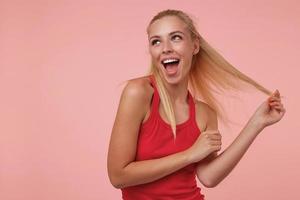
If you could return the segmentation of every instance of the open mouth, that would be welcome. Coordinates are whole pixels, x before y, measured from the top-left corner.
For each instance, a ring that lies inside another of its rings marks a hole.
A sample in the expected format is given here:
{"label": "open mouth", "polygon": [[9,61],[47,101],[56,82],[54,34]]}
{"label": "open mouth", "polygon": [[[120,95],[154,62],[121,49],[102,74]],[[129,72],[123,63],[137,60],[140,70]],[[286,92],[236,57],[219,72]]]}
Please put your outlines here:
{"label": "open mouth", "polygon": [[161,62],[164,67],[165,68],[167,73],[171,75],[176,74],[178,70],[178,67],[180,60],[176,58],[172,58],[168,59],[165,59]]}

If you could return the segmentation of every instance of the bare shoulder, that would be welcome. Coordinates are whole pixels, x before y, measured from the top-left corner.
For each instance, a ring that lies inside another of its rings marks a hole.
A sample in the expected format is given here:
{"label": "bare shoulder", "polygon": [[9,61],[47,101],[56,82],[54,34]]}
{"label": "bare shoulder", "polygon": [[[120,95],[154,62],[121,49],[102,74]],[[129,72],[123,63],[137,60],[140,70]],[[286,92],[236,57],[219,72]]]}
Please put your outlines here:
{"label": "bare shoulder", "polygon": [[217,124],[217,114],[215,110],[205,102],[199,100],[195,100],[195,104],[196,120],[199,128],[201,125],[205,127],[200,131],[204,130],[211,129],[216,129],[218,125]]}
{"label": "bare shoulder", "polygon": [[128,89],[131,91],[139,92],[139,94],[147,93],[148,91],[152,89],[152,87],[150,85],[150,81],[148,77],[146,76],[142,76],[144,77],[139,77],[132,79],[128,80],[126,87]]}
{"label": "bare shoulder", "polygon": [[151,102],[152,96],[154,91],[150,83],[149,77],[147,76],[142,76],[144,77],[140,77],[128,80],[126,85],[122,92],[120,105],[123,102],[128,102],[127,105],[129,104],[135,106],[141,113],[142,111],[142,121],[145,121],[145,119],[149,114],[149,109]]}
{"label": "bare shoulder", "polygon": [[143,77],[140,77],[132,79],[129,80],[123,91],[122,95],[124,95],[130,98],[142,101],[145,103],[150,100],[153,93],[153,89],[150,85],[150,84],[149,80],[147,76]]}
{"label": "bare shoulder", "polygon": [[212,115],[216,115],[216,111],[210,106],[206,103],[202,101],[198,100],[194,101],[196,102],[196,106],[200,112],[200,110],[204,110],[204,111],[208,113],[206,114]]}
{"label": "bare shoulder", "polygon": [[108,155],[108,169],[110,177],[114,177],[114,174],[118,174],[118,171],[123,168],[135,159],[136,152],[136,148],[140,126],[141,123],[147,111],[147,103],[151,97],[151,87],[146,78],[137,78],[128,81],[122,92],[120,101],[112,131],[110,141]]}

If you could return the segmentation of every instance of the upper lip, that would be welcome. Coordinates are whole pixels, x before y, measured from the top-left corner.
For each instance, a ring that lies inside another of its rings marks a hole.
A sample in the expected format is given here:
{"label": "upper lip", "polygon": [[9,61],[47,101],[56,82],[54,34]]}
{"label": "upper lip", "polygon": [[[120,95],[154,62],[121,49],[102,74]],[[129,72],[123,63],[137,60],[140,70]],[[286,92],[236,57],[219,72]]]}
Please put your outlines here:
{"label": "upper lip", "polygon": [[164,61],[168,59],[176,59],[180,61],[180,59],[176,57],[172,56],[173,57],[166,57],[162,59],[161,60],[161,64],[163,64],[163,60]]}

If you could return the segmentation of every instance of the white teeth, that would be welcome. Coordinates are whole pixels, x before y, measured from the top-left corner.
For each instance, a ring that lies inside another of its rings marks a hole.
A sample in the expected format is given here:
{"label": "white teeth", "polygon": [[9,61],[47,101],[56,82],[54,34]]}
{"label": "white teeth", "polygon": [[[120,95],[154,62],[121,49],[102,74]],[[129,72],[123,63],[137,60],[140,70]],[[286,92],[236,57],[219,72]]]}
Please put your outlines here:
{"label": "white teeth", "polygon": [[165,59],[167,60],[163,60],[162,63],[164,64],[176,61],[179,61],[179,59]]}

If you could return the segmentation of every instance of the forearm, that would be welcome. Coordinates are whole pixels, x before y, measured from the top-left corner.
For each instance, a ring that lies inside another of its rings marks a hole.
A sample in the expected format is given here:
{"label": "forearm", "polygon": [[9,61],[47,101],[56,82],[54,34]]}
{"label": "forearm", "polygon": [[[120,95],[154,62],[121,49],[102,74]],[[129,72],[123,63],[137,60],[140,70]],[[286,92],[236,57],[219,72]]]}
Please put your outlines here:
{"label": "forearm", "polygon": [[120,188],[142,184],[151,182],[157,180],[178,170],[192,163],[191,162],[188,157],[186,151],[181,152],[177,153],[161,158],[148,160],[138,161],[132,162],[122,169],[119,174],[117,180],[118,180],[114,187]]}
{"label": "forearm", "polygon": [[204,167],[198,169],[197,174],[204,179],[210,184],[207,185],[215,186],[220,182],[230,173],[246,152],[256,137],[263,129],[261,126],[256,125],[256,123],[250,119],[246,125],[242,130],[238,136],[229,147],[220,154],[220,155],[210,162]]}

